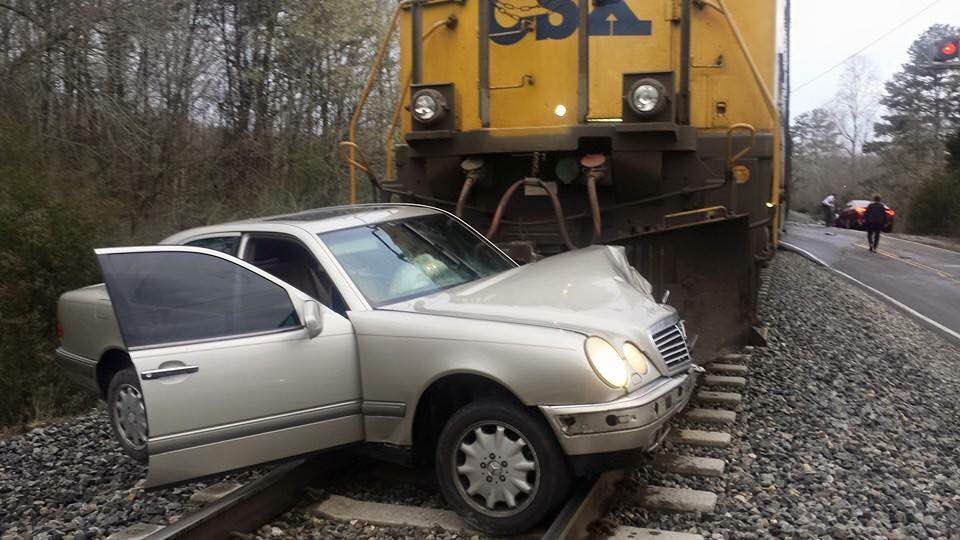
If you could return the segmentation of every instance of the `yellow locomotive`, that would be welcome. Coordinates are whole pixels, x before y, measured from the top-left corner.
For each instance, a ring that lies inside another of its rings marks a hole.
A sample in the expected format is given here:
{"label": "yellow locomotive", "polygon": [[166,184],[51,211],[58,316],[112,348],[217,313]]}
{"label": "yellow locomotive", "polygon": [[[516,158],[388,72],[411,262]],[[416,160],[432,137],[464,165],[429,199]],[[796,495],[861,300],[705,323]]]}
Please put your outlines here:
{"label": "yellow locomotive", "polygon": [[[713,352],[745,341],[755,310],[758,268],[772,255],[777,238],[782,175],[781,120],[778,106],[780,9],[776,0],[403,0],[397,7],[389,33],[399,26],[402,96],[386,143],[387,169],[383,179],[373,176],[352,140],[344,145],[351,168],[351,194],[355,200],[357,168],[368,171],[380,196],[449,208],[522,260],[598,243],[624,245],[631,261],[678,309],[701,339],[700,348]],[[389,47],[385,39],[378,61]]]}

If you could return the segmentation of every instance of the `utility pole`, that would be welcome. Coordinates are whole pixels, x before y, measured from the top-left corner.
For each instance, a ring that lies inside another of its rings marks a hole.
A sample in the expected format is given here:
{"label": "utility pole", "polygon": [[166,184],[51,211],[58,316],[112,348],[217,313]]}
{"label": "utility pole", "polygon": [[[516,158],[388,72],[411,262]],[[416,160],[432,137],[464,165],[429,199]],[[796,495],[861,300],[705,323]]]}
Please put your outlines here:
{"label": "utility pole", "polygon": [[783,122],[783,128],[785,132],[784,144],[785,162],[784,188],[785,194],[784,215],[781,221],[784,227],[783,231],[786,232],[785,224],[788,217],[791,204],[791,199],[793,172],[793,146],[791,108],[792,92],[790,67],[792,58],[791,51],[792,11],[791,0],[786,0],[784,20],[785,24],[785,49],[784,54],[786,59],[783,68],[783,86],[785,90],[785,101],[783,111],[785,118]]}

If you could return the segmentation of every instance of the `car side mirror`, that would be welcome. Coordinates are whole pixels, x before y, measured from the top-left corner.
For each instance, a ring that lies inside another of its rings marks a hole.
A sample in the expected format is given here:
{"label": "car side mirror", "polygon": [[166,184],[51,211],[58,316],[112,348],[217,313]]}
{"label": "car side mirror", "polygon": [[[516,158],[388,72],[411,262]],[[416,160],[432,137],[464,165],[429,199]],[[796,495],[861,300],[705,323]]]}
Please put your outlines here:
{"label": "car side mirror", "polygon": [[323,311],[319,303],[313,300],[309,300],[304,303],[304,322],[309,338],[312,339],[321,334],[323,327]]}

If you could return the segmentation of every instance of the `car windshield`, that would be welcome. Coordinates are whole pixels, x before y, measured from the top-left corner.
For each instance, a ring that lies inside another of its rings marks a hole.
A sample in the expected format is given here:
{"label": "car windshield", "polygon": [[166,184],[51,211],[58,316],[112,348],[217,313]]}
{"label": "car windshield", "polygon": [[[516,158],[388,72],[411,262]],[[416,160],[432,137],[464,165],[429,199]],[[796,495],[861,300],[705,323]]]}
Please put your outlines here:
{"label": "car windshield", "polygon": [[319,236],[329,248],[371,305],[375,307],[418,297],[473,281],[515,267],[515,263],[490,245],[487,241],[459,222],[444,214],[433,214],[324,233]]}

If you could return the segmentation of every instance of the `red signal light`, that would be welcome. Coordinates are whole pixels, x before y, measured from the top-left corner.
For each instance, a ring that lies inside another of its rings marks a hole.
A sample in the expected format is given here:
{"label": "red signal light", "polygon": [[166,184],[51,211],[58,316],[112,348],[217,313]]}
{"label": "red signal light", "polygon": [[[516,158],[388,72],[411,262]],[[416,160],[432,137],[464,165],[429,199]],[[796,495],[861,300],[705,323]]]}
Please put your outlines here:
{"label": "red signal light", "polygon": [[956,59],[960,56],[960,39],[956,38],[948,38],[937,41],[933,50],[934,60],[938,62],[944,62]]}

